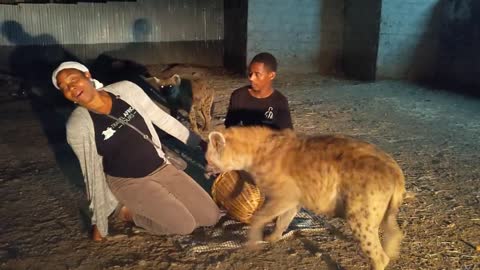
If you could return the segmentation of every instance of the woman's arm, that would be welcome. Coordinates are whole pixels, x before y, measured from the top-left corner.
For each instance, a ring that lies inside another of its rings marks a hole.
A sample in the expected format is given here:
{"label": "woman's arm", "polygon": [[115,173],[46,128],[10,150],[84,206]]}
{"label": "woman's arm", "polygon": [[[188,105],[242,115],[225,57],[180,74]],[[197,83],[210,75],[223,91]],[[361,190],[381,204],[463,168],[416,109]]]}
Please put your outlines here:
{"label": "woman's arm", "polygon": [[86,189],[87,198],[90,202],[91,198],[90,189],[91,185],[87,176],[87,169],[88,171],[87,165],[89,161],[86,152],[88,148],[88,129],[86,125],[84,125],[79,113],[74,111],[69,119],[67,123],[66,129],[66,133],[67,141],[77,158],[79,162],[81,169]]}
{"label": "woman's arm", "polygon": [[147,116],[155,125],[169,134],[188,145],[193,146],[197,146],[201,140],[200,136],[193,132],[188,129],[176,119],[158,107],[138,85],[129,82],[127,83],[132,84],[127,87],[132,90],[133,97],[131,98],[135,98],[144,109]]}
{"label": "woman's arm", "polygon": [[[87,152],[89,148],[88,129],[83,120],[78,114],[73,113],[67,124],[67,141],[70,146],[77,157],[79,161],[83,176],[85,184],[87,197],[88,201],[92,200],[91,190],[92,186],[89,180],[87,172],[88,170],[88,163],[90,162],[88,157]],[[101,241],[103,238],[100,233],[96,225],[95,219],[95,215],[92,215],[91,224],[92,222],[92,230],[91,234],[93,241]],[[95,209],[89,209],[93,212]]]}

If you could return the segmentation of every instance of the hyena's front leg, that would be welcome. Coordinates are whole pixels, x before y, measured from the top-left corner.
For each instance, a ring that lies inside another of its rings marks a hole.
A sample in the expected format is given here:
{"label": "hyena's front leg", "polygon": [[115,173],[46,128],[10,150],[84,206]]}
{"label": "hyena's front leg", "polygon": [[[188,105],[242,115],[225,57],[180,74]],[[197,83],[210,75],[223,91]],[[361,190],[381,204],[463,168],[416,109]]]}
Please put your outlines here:
{"label": "hyena's front leg", "polygon": [[300,207],[295,206],[282,214],[277,218],[274,231],[269,236],[265,237],[265,240],[269,242],[274,242],[280,239],[283,233],[288,227],[291,222],[296,215],[300,208]]}
{"label": "hyena's front leg", "polygon": [[203,122],[204,124],[203,130],[206,131],[211,129],[211,117],[212,119],[211,112],[213,104],[213,95],[212,97],[208,97],[203,103],[201,106],[200,110],[204,120]]}
{"label": "hyena's front leg", "polygon": [[[266,224],[282,214],[293,208],[296,208],[296,204],[287,199],[281,197],[270,197],[265,204],[252,218],[250,229],[248,234],[248,238],[247,247],[252,249],[257,246],[257,242],[263,240],[263,230]],[[283,195],[284,193],[280,193]]]}
{"label": "hyena's front leg", "polygon": [[170,114],[173,118],[178,119],[178,109],[176,108],[172,108],[174,107],[170,108]]}
{"label": "hyena's front leg", "polygon": [[191,125],[192,130],[197,133],[199,133],[199,132],[196,120],[196,109],[195,105],[192,105],[189,112],[189,121]]}
{"label": "hyena's front leg", "polygon": [[197,116],[200,117],[200,123],[202,123],[203,127],[202,129],[205,131],[206,130],[205,127],[205,119],[201,110],[197,110],[196,113]]}

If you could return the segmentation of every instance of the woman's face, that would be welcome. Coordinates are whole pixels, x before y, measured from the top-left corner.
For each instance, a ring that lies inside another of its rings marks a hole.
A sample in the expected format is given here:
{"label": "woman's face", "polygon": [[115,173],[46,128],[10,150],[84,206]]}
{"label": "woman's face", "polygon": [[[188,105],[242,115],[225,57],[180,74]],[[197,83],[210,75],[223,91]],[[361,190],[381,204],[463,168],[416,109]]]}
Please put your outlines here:
{"label": "woman's face", "polygon": [[84,106],[93,100],[97,92],[93,85],[92,81],[90,80],[91,76],[89,72],[83,72],[76,69],[64,69],[57,74],[57,84],[62,92],[65,98],[80,105]]}

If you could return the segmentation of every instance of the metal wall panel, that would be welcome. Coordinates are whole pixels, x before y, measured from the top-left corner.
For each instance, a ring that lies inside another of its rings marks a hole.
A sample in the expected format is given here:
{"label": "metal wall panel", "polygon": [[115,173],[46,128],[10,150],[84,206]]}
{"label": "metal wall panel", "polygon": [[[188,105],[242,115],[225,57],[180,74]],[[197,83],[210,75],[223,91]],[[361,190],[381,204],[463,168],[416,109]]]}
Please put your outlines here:
{"label": "metal wall panel", "polygon": [[223,0],[139,0],[135,2],[80,3],[76,4],[34,4],[0,5],[0,46],[24,45],[81,44],[138,43],[184,41],[223,41]]}

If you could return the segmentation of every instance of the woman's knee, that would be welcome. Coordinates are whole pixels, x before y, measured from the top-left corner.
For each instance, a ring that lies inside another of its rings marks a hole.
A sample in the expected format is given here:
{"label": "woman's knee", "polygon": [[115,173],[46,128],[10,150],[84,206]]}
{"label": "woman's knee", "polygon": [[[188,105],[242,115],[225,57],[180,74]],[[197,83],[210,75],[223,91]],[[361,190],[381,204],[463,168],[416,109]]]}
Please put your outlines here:
{"label": "woman's knee", "polygon": [[217,224],[221,217],[221,214],[219,209],[216,205],[216,204],[212,202],[212,204],[210,207],[206,207],[202,215],[202,220],[197,222],[202,226],[212,226],[216,224]]}
{"label": "woman's knee", "polygon": [[192,233],[197,227],[196,223],[194,222],[186,222],[178,226],[173,226],[175,227],[171,228],[171,233],[169,234],[183,235],[187,235]]}
{"label": "woman's knee", "polygon": [[163,235],[184,235],[191,234],[195,230],[197,226],[196,222],[192,216],[185,212],[183,216],[181,213],[175,216],[151,217],[146,217],[137,215],[133,217],[136,225],[142,227],[148,231],[154,234]]}

